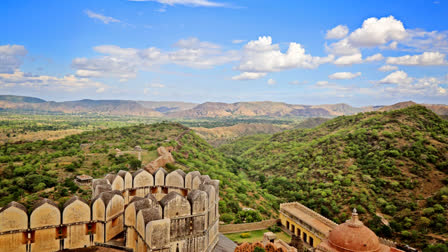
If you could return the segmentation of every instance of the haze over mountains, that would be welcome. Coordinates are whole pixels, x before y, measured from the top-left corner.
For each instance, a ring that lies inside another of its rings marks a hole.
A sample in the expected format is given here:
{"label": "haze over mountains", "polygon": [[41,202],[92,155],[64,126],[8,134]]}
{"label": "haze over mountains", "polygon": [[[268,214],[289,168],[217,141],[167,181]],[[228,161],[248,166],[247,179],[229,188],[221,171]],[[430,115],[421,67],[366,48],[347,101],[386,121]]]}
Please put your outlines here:
{"label": "haze over mountains", "polygon": [[[403,108],[417,104],[411,101],[398,103],[390,106],[377,106],[355,107],[343,103],[337,104],[309,105],[301,105],[267,101],[229,103],[215,102],[207,102],[199,104],[184,102],[179,102],[161,101],[163,102],[149,101],[117,100],[94,100],[86,99],[75,101],[54,102],[32,97],[5,95],[0,95],[0,109],[18,112],[49,113],[84,114],[113,115],[119,116],[123,115],[156,117],[179,118],[193,118],[244,117],[332,117],[344,115],[352,115],[361,112],[376,111],[374,110],[387,111],[393,109]],[[440,115],[448,115],[448,105],[438,104],[420,104]]]}

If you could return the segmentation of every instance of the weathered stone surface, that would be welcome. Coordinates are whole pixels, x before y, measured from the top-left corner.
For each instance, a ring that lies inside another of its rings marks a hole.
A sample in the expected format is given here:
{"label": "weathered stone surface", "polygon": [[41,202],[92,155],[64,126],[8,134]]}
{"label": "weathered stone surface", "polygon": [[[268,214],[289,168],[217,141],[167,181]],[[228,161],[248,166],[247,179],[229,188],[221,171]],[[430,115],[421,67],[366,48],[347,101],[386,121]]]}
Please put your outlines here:
{"label": "weathered stone surface", "polygon": [[90,222],[91,217],[90,208],[88,204],[83,200],[76,196],[75,196],[65,203],[63,212],[62,217],[62,224],[68,225],[67,230],[67,237],[64,242],[64,248],[68,249],[81,248],[90,245],[90,240],[89,236],[86,231],[86,226],[88,222]]}
{"label": "weathered stone surface", "polygon": [[164,186],[165,184],[165,177],[167,173],[165,169],[161,168],[158,168],[154,174],[155,181],[155,185],[157,186]]}
{"label": "weathered stone surface", "polygon": [[170,219],[162,219],[149,222],[146,226],[146,234],[145,238],[147,243],[151,245],[151,248],[155,249],[156,248],[161,248],[168,247],[170,240]]}
{"label": "weathered stone surface", "polygon": [[[198,172],[193,172],[186,174],[179,169],[168,174],[163,168],[159,168],[153,175],[144,170],[140,170],[131,175],[128,171],[121,171],[117,174],[109,174],[103,179],[96,179],[92,181],[92,199],[90,207],[85,201],[78,197],[73,197],[66,202],[61,212],[56,204],[50,200],[44,199],[37,202],[28,220],[27,209],[18,203],[13,202],[0,209],[0,251],[5,250],[9,252],[21,251],[25,252],[31,248],[31,252],[48,251],[56,251],[60,249],[74,249],[92,246],[93,242],[106,243],[125,230],[126,246],[138,252],[152,249],[163,252],[202,251],[210,251],[216,242],[218,229],[218,216],[219,182],[211,180],[208,176],[203,176]],[[32,242],[27,240],[27,236],[32,238]]]}
{"label": "weathered stone surface", "polygon": [[166,218],[171,218],[191,215],[191,208],[190,204],[186,198],[175,192],[172,192],[168,194],[160,201],[160,203],[163,208],[163,217]]}
{"label": "weathered stone surface", "polygon": [[53,201],[46,199],[42,199],[35,204],[34,209],[30,216],[30,229],[37,229],[34,234],[35,236],[35,242],[31,245],[32,251],[55,251],[59,249],[59,241],[56,236],[56,227],[61,224],[61,215],[59,210],[57,206]]}
{"label": "weathered stone surface", "polygon": [[177,170],[170,173],[166,176],[166,180],[165,185],[167,186],[180,187],[184,188],[185,180],[185,173],[179,170]]}

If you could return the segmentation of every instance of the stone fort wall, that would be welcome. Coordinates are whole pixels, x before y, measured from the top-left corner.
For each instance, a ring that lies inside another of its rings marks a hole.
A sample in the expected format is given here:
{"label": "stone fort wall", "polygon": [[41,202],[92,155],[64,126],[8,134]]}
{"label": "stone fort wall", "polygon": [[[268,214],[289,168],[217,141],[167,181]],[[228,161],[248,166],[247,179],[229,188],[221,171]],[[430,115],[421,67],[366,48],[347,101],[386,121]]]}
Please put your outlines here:
{"label": "stone fort wall", "polygon": [[121,233],[125,236],[125,246],[138,252],[145,251],[181,252],[186,251],[212,251],[218,240],[219,200],[219,181],[210,179],[207,175],[202,175],[196,171],[185,174],[181,169],[168,173],[163,168],[159,168],[152,174],[143,169],[133,172],[121,171],[116,174],[109,174],[103,179],[95,179],[92,183],[92,199],[90,204],[75,196],[66,202],[62,210],[52,201],[48,199],[43,199],[37,202],[29,214],[24,206],[16,202],[12,202],[0,210],[0,251],[15,252],[25,252],[56,251],[64,249],[72,249],[92,246],[96,243],[106,243]]}

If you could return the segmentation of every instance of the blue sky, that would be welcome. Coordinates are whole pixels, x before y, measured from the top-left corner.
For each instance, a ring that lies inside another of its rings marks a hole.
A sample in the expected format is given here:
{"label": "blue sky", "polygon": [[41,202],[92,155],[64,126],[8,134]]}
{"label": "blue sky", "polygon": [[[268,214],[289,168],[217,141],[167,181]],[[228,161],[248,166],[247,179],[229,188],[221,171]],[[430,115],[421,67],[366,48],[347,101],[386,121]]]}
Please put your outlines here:
{"label": "blue sky", "polygon": [[105,99],[162,100],[199,102],[212,101],[230,102],[270,100],[299,104],[347,103],[355,106],[387,104],[408,100],[424,103],[448,103],[448,22],[446,18],[448,11],[448,1],[340,1],[164,0],[131,1],[125,0],[74,1],[68,0],[23,1],[3,0],[0,5],[0,93],[41,97],[48,100]]}

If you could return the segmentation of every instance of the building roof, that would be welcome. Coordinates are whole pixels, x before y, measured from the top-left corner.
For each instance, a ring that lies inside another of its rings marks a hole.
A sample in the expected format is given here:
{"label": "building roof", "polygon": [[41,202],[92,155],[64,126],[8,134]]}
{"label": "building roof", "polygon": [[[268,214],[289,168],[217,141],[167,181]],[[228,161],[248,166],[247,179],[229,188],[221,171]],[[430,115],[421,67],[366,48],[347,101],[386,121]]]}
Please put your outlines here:
{"label": "building roof", "polygon": [[368,252],[379,252],[402,251],[397,249],[387,246],[381,243],[378,237],[374,232],[367,227],[358,219],[358,214],[354,208],[351,219],[347,220],[346,222],[339,225],[330,232],[328,239],[319,244],[318,251],[343,252],[351,251]]}
{"label": "building roof", "polygon": [[93,177],[84,174],[82,175],[80,175],[76,176],[76,179],[81,180],[91,180],[92,178]]}
{"label": "building roof", "polygon": [[237,247],[237,244],[222,234],[219,234],[219,238],[218,242],[213,251],[216,252],[234,252],[236,247]]}
{"label": "building roof", "polygon": [[280,208],[285,211],[296,217],[304,222],[321,233],[327,236],[331,230],[337,226],[337,224],[320,215],[308,208],[296,202],[293,203],[289,203],[283,204],[282,203]]}

